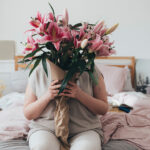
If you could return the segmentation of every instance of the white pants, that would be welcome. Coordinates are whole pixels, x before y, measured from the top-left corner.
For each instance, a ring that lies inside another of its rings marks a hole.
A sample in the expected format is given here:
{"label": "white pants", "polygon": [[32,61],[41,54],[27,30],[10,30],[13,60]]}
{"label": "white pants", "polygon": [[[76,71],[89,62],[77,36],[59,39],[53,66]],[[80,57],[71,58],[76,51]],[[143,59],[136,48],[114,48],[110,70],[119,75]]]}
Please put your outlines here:
{"label": "white pants", "polygon": [[[98,133],[92,130],[88,130],[90,131],[83,132],[76,135],[70,138],[69,141],[71,148],[70,146],[70,150],[101,150],[101,141],[99,136]],[[56,136],[50,132],[42,130],[41,130],[32,134],[29,139],[29,144],[30,150],[60,150],[60,143]]]}

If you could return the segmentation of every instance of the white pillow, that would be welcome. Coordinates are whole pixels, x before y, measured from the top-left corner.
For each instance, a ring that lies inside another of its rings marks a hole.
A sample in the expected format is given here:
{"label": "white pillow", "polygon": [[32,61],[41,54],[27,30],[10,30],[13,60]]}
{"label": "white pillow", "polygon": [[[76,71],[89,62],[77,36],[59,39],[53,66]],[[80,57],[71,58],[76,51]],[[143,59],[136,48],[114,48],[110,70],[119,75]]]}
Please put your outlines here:
{"label": "white pillow", "polygon": [[14,92],[24,93],[27,85],[28,79],[29,70],[20,70],[18,71],[12,72],[10,76],[10,80],[11,84],[10,82],[11,87],[11,91]]}

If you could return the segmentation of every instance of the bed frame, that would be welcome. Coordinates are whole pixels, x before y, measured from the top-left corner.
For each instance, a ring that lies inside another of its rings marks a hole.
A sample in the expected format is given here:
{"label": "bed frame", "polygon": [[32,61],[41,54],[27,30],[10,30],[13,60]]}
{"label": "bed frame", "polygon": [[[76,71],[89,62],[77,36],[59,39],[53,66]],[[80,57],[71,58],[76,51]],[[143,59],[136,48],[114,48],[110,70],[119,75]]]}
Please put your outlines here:
{"label": "bed frame", "polygon": [[[132,57],[127,57],[113,56],[109,57],[111,56],[107,57],[96,57],[95,61],[99,63],[105,64],[109,65],[124,68],[122,67],[128,66],[131,72],[131,77],[133,88],[135,84],[134,85],[135,81],[135,57],[131,56]],[[15,71],[19,70],[19,68],[26,68],[27,64],[21,64],[17,62],[22,59],[23,59],[24,56],[15,56]],[[32,68],[32,65],[29,67]]]}

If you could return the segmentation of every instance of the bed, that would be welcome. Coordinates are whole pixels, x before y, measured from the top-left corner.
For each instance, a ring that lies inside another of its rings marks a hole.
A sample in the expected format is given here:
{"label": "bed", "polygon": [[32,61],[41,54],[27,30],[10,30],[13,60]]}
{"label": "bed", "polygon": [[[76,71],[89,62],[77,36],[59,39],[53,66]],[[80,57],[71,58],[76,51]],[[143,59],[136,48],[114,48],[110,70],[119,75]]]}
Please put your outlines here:
{"label": "bed", "polygon": [[[141,149],[150,150],[150,139],[148,135],[150,135],[150,116],[146,114],[150,114],[150,99],[145,95],[134,90],[135,84],[135,57],[97,57],[95,61],[96,66],[98,67],[104,76],[104,78],[108,94],[108,100],[110,107],[109,112],[105,115],[100,117],[103,126],[104,136],[104,141],[103,150],[136,150]],[[22,110],[23,104],[24,95],[27,79],[24,78],[20,79],[22,75],[28,74],[29,70],[24,73],[24,69],[28,64],[18,64],[17,62],[24,57],[22,56],[15,56],[15,75],[17,75],[19,79],[16,83],[15,81],[14,83],[16,87],[22,86],[22,90],[16,88],[16,92],[11,93],[5,96],[0,99],[0,107],[3,109],[0,113],[0,120],[4,120],[3,121],[0,126],[0,150],[21,150],[29,150],[28,144],[26,141],[26,136],[29,130],[28,123],[29,125],[29,121],[24,118]],[[118,108],[121,104],[125,104],[130,106],[133,108],[130,113],[126,113]],[[22,80],[24,80],[24,84],[19,85]],[[16,121],[17,120],[19,125],[16,126]],[[127,132],[132,134],[124,134]],[[109,77],[111,72],[111,78]],[[117,78],[117,80],[113,79]],[[110,81],[113,80],[113,82]]]}

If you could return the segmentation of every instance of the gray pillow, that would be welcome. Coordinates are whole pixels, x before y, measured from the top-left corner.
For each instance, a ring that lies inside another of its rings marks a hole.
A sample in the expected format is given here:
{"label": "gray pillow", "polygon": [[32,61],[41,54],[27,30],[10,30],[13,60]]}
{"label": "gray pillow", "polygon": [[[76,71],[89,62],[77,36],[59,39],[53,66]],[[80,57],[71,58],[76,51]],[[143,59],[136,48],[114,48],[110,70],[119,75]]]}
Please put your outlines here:
{"label": "gray pillow", "polygon": [[28,80],[28,78],[29,70],[18,70],[20,71],[15,71],[10,74],[10,81],[11,91],[14,92],[24,93],[25,92]]}

